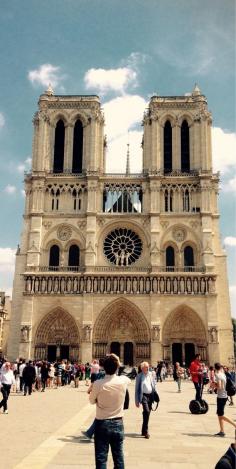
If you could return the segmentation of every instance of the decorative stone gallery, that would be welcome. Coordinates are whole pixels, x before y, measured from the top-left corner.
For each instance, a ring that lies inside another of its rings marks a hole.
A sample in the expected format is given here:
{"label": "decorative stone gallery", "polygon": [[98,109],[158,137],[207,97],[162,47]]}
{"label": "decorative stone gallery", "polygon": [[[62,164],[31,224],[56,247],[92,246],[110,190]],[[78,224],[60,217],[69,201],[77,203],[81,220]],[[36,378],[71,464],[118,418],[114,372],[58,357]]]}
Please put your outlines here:
{"label": "decorative stone gallery", "polygon": [[225,253],[221,246],[219,228],[218,193],[219,174],[212,173],[211,134],[211,115],[208,110],[206,98],[196,86],[190,96],[152,97],[143,118],[143,168],[141,174],[130,174],[129,159],[133,149],[128,146],[126,172],[121,174],[105,173],[107,140],[104,134],[104,119],[99,98],[95,96],[56,96],[50,87],[39,99],[39,108],[33,119],[34,126],[32,171],[24,176],[26,197],[23,229],[20,247],[17,252],[12,307],[11,326],[7,352],[10,359],[19,357],[51,360],[62,359],[89,361],[112,351],[119,354],[123,363],[133,365],[145,359],[155,364],[158,359],[189,364],[195,352],[200,352],[206,362],[220,361],[227,364],[233,353],[233,347]]}

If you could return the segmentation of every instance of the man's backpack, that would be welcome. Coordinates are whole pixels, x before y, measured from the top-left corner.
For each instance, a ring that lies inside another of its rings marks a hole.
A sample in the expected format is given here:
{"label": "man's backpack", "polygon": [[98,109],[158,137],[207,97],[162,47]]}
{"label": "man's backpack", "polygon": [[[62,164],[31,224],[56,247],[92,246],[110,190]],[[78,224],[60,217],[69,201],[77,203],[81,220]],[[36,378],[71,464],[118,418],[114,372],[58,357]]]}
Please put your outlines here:
{"label": "man's backpack", "polygon": [[228,375],[226,378],[226,387],[227,395],[230,397],[234,396],[236,393],[236,389],[235,385],[232,380]]}

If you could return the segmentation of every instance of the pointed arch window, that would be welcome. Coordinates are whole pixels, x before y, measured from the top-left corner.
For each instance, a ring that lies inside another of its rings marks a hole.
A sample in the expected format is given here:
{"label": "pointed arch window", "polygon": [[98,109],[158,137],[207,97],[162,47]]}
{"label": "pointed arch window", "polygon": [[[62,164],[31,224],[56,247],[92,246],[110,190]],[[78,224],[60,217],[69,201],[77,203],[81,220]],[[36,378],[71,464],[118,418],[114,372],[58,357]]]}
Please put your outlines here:
{"label": "pointed arch window", "polygon": [[173,190],[171,189],[166,189],[164,193],[165,213],[166,212],[172,212],[173,210]]}
{"label": "pointed arch window", "polygon": [[183,211],[185,212],[189,212],[190,210],[190,197],[189,190],[187,189],[185,189],[183,193]]}
{"label": "pointed arch window", "polygon": [[188,172],[190,169],[190,153],[189,134],[189,130],[188,121],[184,120],[181,126],[181,171],[184,172]]}
{"label": "pointed arch window", "polygon": [[76,245],[71,245],[69,249],[68,264],[69,267],[71,267],[70,271],[71,270],[78,270],[78,268],[80,261],[80,250],[78,246]]}
{"label": "pointed arch window", "polygon": [[83,150],[83,126],[81,121],[77,120],[74,127],[73,146],[73,151],[72,172],[75,173],[80,173],[82,172],[82,168]]}
{"label": "pointed arch window", "polygon": [[65,128],[63,120],[59,120],[57,123],[55,131],[54,155],[53,172],[56,173],[62,173],[64,168],[64,155],[65,135]]}
{"label": "pointed arch window", "polygon": [[174,271],[175,265],[175,252],[173,247],[172,246],[168,246],[166,249],[166,270],[170,271]]}
{"label": "pointed arch window", "polygon": [[190,246],[186,246],[184,249],[184,270],[187,271],[192,271],[194,266],[194,252],[192,247]]}
{"label": "pointed arch window", "polygon": [[52,270],[58,270],[59,264],[60,250],[58,245],[54,245],[52,246],[51,246],[49,254],[49,269]]}
{"label": "pointed arch window", "polygon": [[164,173],[167,173],[172,171],[172,129],[171,124],[169,120],[167,120],[164,127]]}

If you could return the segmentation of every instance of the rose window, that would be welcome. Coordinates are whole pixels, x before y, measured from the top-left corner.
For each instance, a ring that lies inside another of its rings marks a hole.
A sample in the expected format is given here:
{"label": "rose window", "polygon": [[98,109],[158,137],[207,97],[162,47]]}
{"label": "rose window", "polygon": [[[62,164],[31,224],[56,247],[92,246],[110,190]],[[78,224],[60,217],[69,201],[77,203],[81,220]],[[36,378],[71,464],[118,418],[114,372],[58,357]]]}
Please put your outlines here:
{"label": "rose window", "polygon": [[105,239],[104,244],[104,253],[108,260],[113,264],[119,266],[128,266],[134,263],[140,257],[142,250],[142,242],[138,235],[130,229],[122,228],[118,228],[109,233]]}

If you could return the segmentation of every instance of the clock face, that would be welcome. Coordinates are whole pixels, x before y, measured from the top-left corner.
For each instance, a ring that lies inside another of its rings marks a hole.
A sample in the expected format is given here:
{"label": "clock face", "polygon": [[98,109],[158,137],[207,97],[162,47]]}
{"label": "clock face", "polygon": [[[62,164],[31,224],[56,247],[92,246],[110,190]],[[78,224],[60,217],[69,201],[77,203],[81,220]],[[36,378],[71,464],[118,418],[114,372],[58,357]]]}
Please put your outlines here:
{"label": "clock face", "polygon": [[132,264],[138,260],[142,252],[142,242],[138,235],[130,229],[124,228],[117,228],[111,232],[107,235],[104,241],[104,253],[108,260],[113,264],[119,266],[128,266]]}

